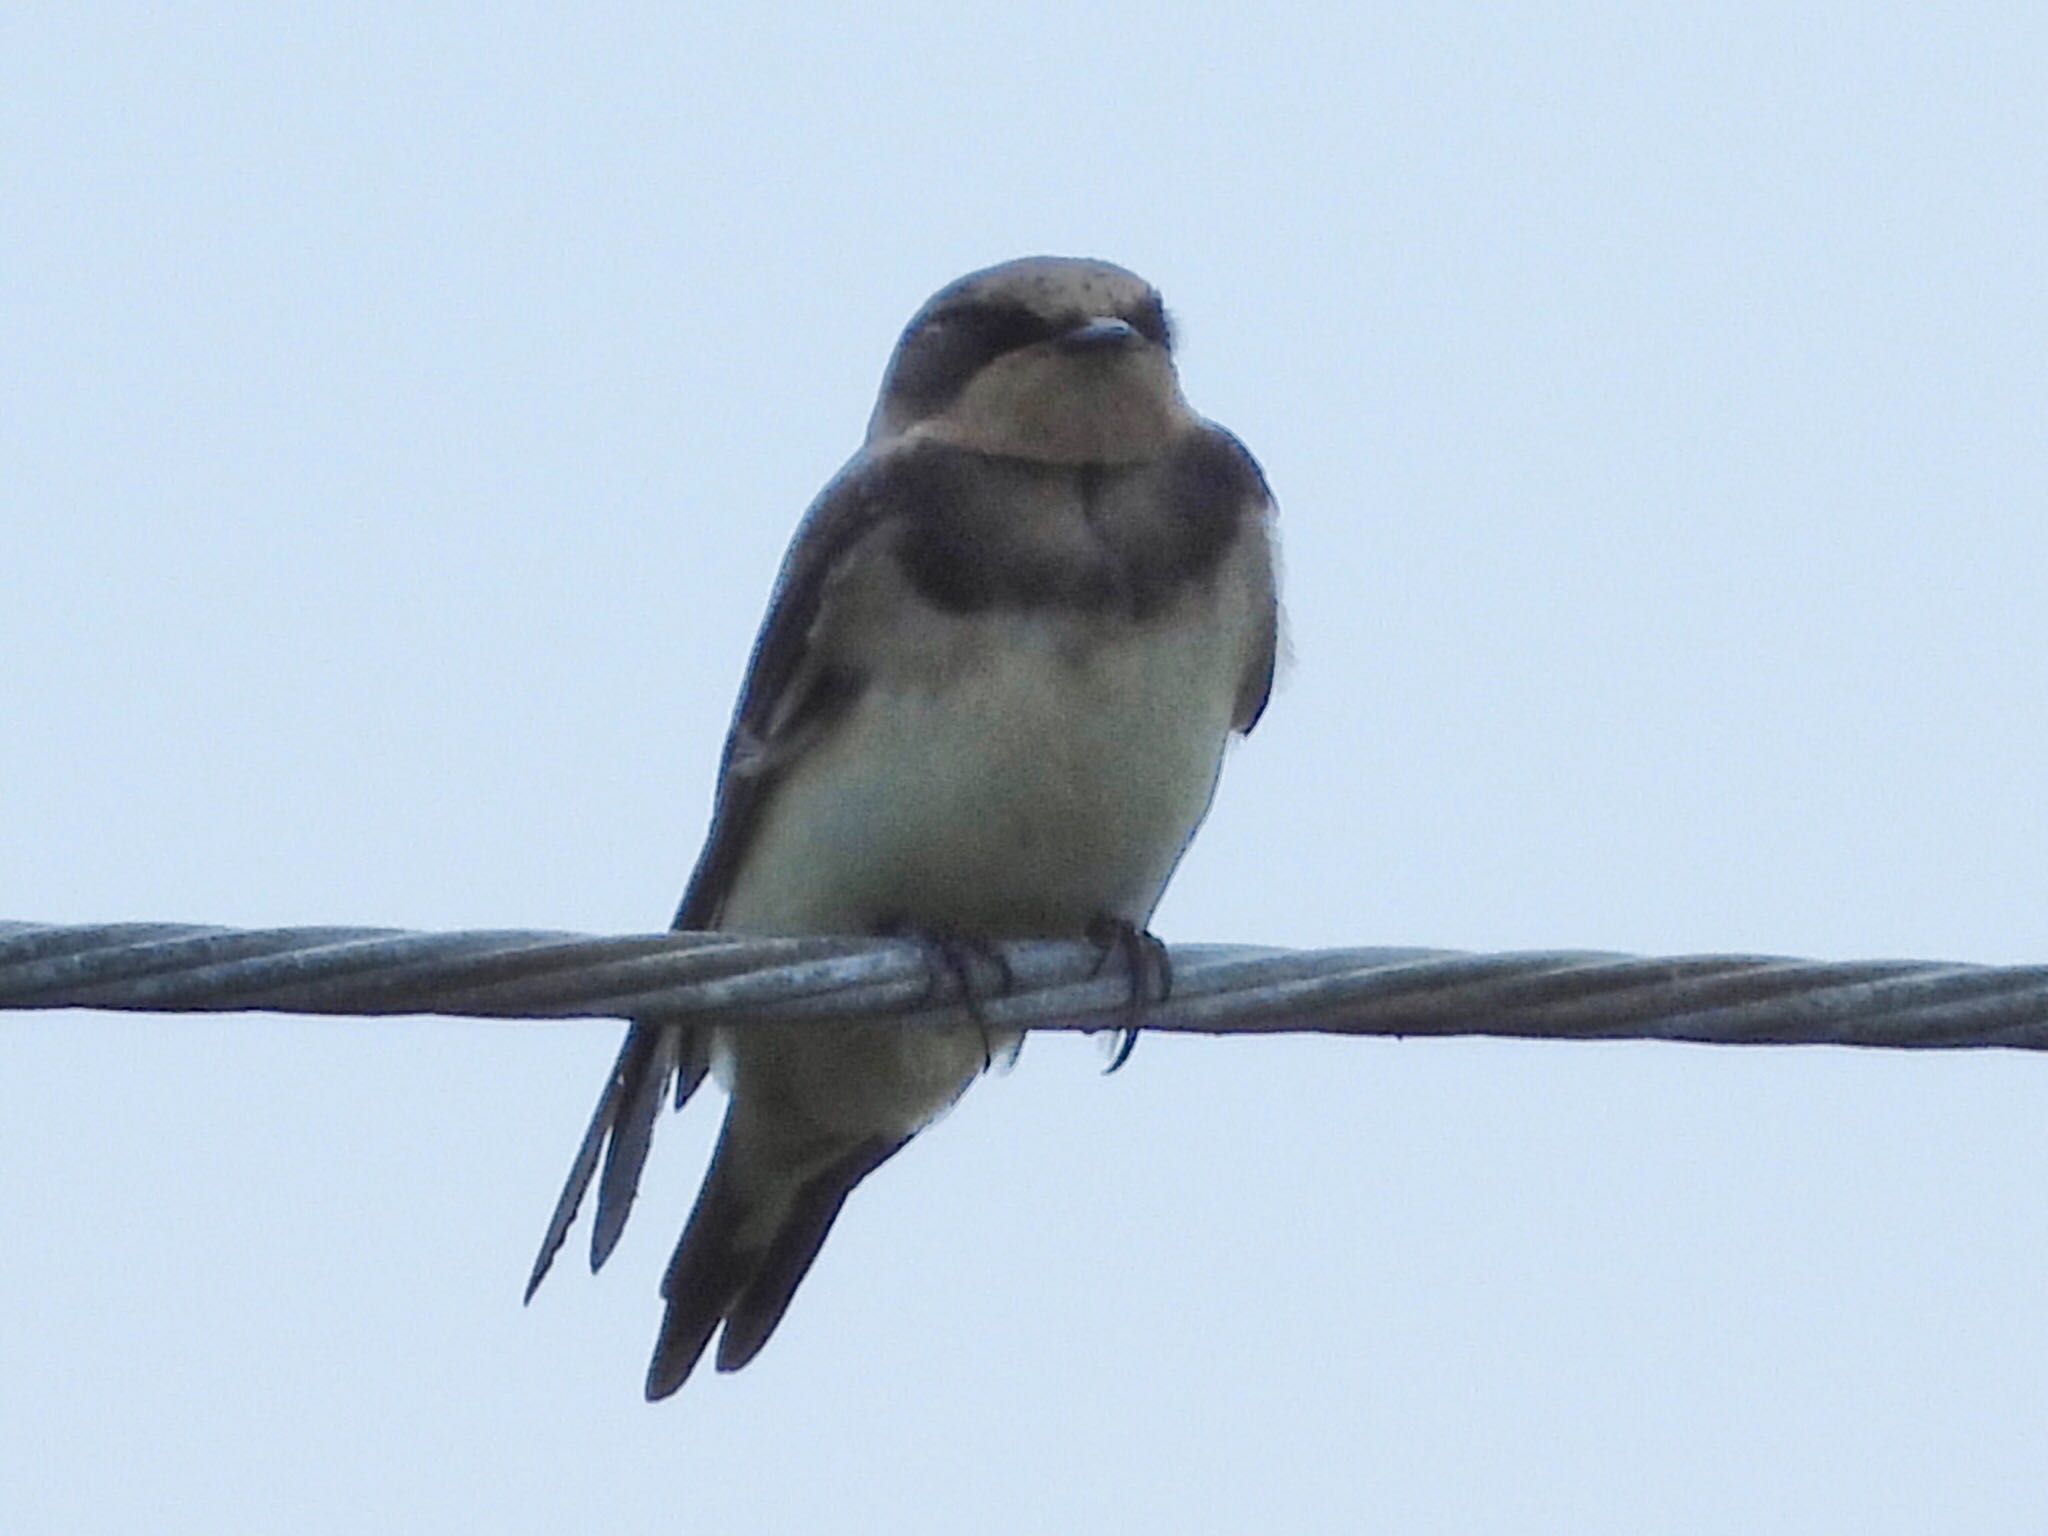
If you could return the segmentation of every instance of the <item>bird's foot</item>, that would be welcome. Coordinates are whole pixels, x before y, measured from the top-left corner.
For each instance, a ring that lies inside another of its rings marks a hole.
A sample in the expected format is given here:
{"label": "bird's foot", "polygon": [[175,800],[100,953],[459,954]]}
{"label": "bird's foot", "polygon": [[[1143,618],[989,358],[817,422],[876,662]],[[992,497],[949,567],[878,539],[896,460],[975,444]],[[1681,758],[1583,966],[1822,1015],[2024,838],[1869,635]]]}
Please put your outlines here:
{"label": "bird's foot", "polygon": [[1126,1006],[1126,1024],[1119,1032],[1105,1075],[1115,1072],[1130,1058],[1138,1035],[1137,1023],[1147,1005],[1166,1002],[1172,991],[1172,961],[1166,945],[1153,934],[1124,919],[1103,912],[1090,921],[1085,936],[1100,951],[1090,977],[1100,976],[1112,953],[1121,954],[1131,985]]}
{"label": "bird's foot", "polygon": [[[1003,947],[995,941],[941,925],[914,922],[906,917],[895,917],[880,926],[883,934],[916,942],[926,958],[926,989],[914,1006],[921,1008],[948,1001],[958,1001],[982,1034],[985,1071],[994,1065],[992,1040],[983,1005],[986,998],[1007,996],[1015,987],[1015,973]],[[994,984],[985,987],[976,972],[977,964],[994,971]]]}

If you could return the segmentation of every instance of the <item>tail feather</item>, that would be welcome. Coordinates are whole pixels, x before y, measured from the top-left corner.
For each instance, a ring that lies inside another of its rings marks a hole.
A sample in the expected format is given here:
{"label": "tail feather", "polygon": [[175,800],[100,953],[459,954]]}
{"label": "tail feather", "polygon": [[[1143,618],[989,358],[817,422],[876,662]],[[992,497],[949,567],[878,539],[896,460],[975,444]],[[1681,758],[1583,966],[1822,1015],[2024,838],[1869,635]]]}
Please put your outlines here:
{"label": "tail feather", "polygon": [[661,1290],[667,1305],[646,1380],[646,1398],[653,1402],[674,1393],[688,1377],[722,1319],[727,1305],[744,1284],[753,1255],[737,1242],[752,1207],[733,1171],[731,1115],[665,1274]]}
{"label": "tail feather", "polygon": [[802,1158],[777,1167],[784,1160],[748,1139],[729,1116],[704,1184],[663,1281],[662,1293],[668,1305],[647,1377],[646,1396],[655,1401],[676,1391],[688,1378],[723,1322],[716,1364],[720,1371],[738,1370],[755,1356],[775,1330],[854,1186],[902,1146],[907,1139],[875,1138],[851,1144],[806,1148]]}
{"label": "tail feather", "polygon": [[671,1030],[649,1029],[656,1040],[623,1088],[598,1182],[597,1204],[591,1232],[590,1262],[593,1273],[600,1269],[615,1247],[627,1222],[650,1147],[656,1118],[665,1097],[678,1043]]}
{"label": "tail feather", "polygon": [[529,1303],[564,1243],[603,1154],[607,1153],[593,1233],[592,1264],[595,1270],[608,1255],[625,1223],[651,1138],[653,1123],[670,1071],[678,1072],[676,1103],[679,1108],[705,1075],[701,1055],[691,1030],[674,1024],[636,1023],[629,1029],[593,1114],[549,1222],[524,1294]]}
{"label": "tail feather", "polygon": [[854,1186],[904,1145],[908,1138],[891,1141],[879,1138],[852,1147],[842,1159],[802,1185],[782,1226],[745,1285],[729,1306],[715,1364],[723,1372],[739,1370],[759,1352],[780,1322],[796,1290],[815,1259]]}

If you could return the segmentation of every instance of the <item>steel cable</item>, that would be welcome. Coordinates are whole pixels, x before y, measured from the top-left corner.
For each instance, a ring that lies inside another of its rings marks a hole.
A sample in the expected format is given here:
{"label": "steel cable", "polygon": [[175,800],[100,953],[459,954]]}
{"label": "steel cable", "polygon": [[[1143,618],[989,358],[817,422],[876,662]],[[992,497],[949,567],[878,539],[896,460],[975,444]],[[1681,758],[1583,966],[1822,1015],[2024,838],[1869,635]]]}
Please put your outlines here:
{"label": "steel cable", "polygon": [[[759,938],[690,933],[601,936],[545,931],[419,931],[354,927],[238,929],[181,924],[52,925],[0,921],[0,1007],[534,1018],[677,1016],[725,1023],[897,1019],[957,1023],[971,1014],[915,942],[857,938]],[[1173,991],[1138,1018],[1142,1028],[1210,1034],[1287,1033],[1675,1040],[1731,1044],[1831,1044],[1905,1048],[2048,1047],[2048,966],[1993,966],[1898,960],[1827,962],[1742,954],[1649,958],[1594,952],[1475,953],[1406,947],[1308,951],[1228,945],[1185,945],[1172,948]],[[1129,985],[1089,944],[1032,941],[1004,945],[1012,984],[978,989],[975,1007],[990,1025],[1101,1030],[1128,1024]]]}

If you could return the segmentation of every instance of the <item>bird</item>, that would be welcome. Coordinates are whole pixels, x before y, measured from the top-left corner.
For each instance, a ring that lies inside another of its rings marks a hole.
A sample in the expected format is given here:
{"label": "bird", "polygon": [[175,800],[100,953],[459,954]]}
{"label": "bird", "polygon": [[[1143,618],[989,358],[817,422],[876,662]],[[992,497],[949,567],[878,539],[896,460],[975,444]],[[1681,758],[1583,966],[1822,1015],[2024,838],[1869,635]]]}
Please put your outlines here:
{"label": "bird", "polygon": [[[777,577],[724,745],[709,831],[672,926],[744,935],[901,934],[928,944],[935,968],[971,980],[971,959],[1007,939],[1088,938],[1128,959],[1134,992],[1171,987],[1164,951],[1147,924],[1214,795],[1227,743],[1256,725],[1272,692],[1279,635],[1273,500],[1260,466],[1236,436],[1193,412],[1180,391],[1171,323],[1157,288],[1105,260],[1036,255],[985,268],[948,283],[917,310],[892,351],[862,445],[802,517]],[[644,1387],[650,1402],[679,1389],[717,1335],[716,1369],[739,1370],[768,1343],[854,1187],[952,1106],[996,1057],[1013,1058],[1022,1037],[975,1022],[956,1025],[712,1026],[646,1017],[631,1023],[550,1222],[525,1293],[530,1302],[596,1179],[590,1265],[602,1267],[623,1230],[663,1103],[681,1108],[709,1074],[727,1090],[726,1114],[707,1173],[662,1280],[663,1316]]]}

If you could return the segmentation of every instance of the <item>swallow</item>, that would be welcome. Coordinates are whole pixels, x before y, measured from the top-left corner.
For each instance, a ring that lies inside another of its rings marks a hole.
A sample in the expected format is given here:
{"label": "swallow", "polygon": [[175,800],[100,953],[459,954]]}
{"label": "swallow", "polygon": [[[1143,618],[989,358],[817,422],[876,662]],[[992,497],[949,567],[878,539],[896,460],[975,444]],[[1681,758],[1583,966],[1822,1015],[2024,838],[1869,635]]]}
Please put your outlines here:
{"label": "swallow", "polygon": [[[1146,925],[1214,795],[1227,743],[1258,722],[1273,686],[1278,628],[1272,500],[1259,465],[1235,436],[1191,411],[1180,390],[1170,323],[1159,292],[1132,272],[1103,261],[1034,256],[968,274],[940,290],[913,316],[890,357],[863,444],[804,515],[781,567],[726,737],[710,829],[673,927],[751,935],[912,933],[951,953],[1013,939],[1151,940]],[[526,1293],[530,1301],[596,1178],[592,1270],[610,1255],[626,1222],[662,1104],[683,1105],[710,1074],[729,1095],[721,1136],[660,1288],[666,1307],[645,1385],[650,1401],[680,1388],[717,1334],[717,1369],[744,1367],[771,1337],[855,1186],[942,1114],[1018,1036],[978,1025],[713,1026],[647,1017],[631,1024],[545,1235]]]}

